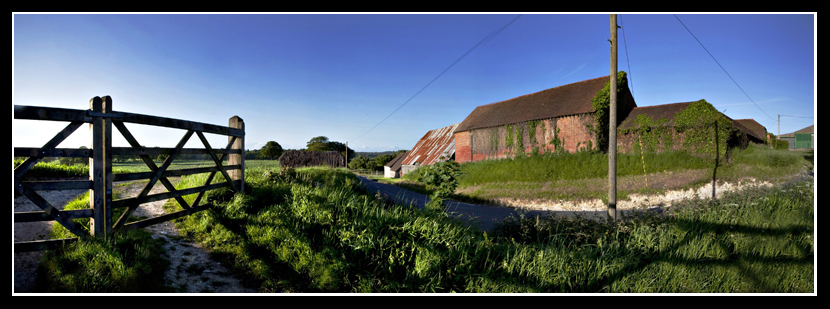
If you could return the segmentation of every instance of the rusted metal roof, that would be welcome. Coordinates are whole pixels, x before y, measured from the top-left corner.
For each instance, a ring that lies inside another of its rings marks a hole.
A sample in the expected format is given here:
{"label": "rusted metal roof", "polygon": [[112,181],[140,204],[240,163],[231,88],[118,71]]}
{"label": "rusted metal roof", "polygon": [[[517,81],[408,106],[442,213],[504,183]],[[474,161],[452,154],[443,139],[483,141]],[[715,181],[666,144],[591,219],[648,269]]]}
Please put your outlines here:
{"label": "rusted metal roof", "polygon": [[[609,76],[605,76],[548,89],[507,100],[476,107],[461,124],[457,130],[459,132],[520,122],[595,112],[591,102],[598,92],[610,81]],[[626,86],[625,89],[620,89],[620,94],[630,101],[633,107],[637,107]]]}
{"label": "rusted metal roof", "polygon": [[412,165],[417,162],[420,165],[429,165],[441,161],[446,161],[454,155],[455,151],[455,142],[453,134],[460,124],[458,123],[445,127],[429,131],[419,140],[402,161],[402,165]]}

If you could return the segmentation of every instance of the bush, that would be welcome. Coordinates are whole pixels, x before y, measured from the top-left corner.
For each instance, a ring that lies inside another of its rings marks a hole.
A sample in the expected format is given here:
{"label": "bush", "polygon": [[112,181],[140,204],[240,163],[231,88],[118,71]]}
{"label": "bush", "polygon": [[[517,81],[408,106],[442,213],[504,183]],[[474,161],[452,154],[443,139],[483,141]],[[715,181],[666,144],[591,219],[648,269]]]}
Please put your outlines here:
{"label": "bush", "polygon": [[375,162],[371,160],[367,157],[361,156],[357,156],[357,157],[351,160],[348,165],[350,169],[357,170],[374,170]]}
{"label": "bush", "polygon": [[460,164],[454,161],[443,161],[421,168],[425,170],[419,175],[419,182],[423,183],[427,188],[435,191],[437,197],[446,197],[453,193],[458,185],[458,177],[461,175]]}
{"label": "bush", "polygon": [[774,144],[773,145],[774,149],[779,150],[785,150],[789,149],[789,145],[788,141],[784,140],[774,140]]}

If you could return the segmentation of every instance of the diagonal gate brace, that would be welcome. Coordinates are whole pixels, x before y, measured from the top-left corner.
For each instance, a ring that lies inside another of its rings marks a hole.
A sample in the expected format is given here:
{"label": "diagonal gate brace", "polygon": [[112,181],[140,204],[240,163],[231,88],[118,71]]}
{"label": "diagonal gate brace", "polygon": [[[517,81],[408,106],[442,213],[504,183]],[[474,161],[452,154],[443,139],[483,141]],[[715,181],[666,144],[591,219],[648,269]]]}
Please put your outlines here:
{"label": "diagonal gate brace", "polygon": [[[189,129],[177,145],[169,154],[163,163],[161,167],[156,167],[155,163],[146,155],[140,156],[154,173],[150,180],[133,203],[121,216],[115,224],[113,228],[119,228],[123,226],[127,220],[146,197],[149,192],[157,181],[161,180],[162,184],[171,192],[176,192],[175,187],[162,175],[171,164],[174,158],[189,139],[195,131]],[[132,147],[140,149],[142,148],[131,135],[122,122],[117,121],[113,121],[113,123],[130,143]],[[190,208],[182,197],[175,197],[181,206],[186,209]]]}

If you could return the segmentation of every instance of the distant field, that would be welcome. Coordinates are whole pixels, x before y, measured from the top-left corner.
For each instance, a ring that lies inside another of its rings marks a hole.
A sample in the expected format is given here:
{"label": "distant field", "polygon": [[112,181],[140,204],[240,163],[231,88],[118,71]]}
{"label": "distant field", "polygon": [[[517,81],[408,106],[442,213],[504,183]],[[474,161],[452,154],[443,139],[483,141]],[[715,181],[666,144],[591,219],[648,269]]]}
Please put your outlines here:
{"label": "distant field", "polygon": [[[214,162],[207,160],[175,160],[168,169],[173,170],[192,168],[207,167],[214,166]],[[130,173],[137,172],[146,172],[151,171],[144,162],[138,162],[130,162],[114,163],[112,168],[122,170]],[[275,160],[245,160],[246,168],[254,168],[279,169],[279,161]],[[160,166],[162,162],[154,162]],[[227,166],[227,161],[223,163]]]}

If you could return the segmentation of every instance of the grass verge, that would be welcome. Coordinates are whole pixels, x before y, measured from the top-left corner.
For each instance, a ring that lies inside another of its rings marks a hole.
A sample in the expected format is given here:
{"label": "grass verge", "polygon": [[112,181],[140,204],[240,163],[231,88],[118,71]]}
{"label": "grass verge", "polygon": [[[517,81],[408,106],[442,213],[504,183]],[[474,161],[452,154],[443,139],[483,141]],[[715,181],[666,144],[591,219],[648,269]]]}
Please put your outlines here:
{"label": "grass verge", "polygon": [[344,170],[328,169],[305,169],[290,178],[253,172],[248,174],[250,191],[240,195],[224,194],[212,195],[211,199],[221,206],[181,220],[180,225],[187,235],[203,242],[221,259],[263,292],[285,291],[296,292],[486,292],[491,293],[626,292],[701,292],[718,293],[741,292],[788,292],[811,293],[813,289],[813,194],[811,181],[804,181],[774,190],[760,189],[727,195],[714,203],[707,200],[694,200],[675,205],[669,213],[661,215],[646,213],[630,217],[615,226],[581,218],[513,218],[504,222],[490,235],[471,229],[439,212],[423,211],[387,203],[363,192],[352,174]]}
{"label": "grass verge", "polygon": [[[488,160],[461,164],[461,175],[458,179],[459,186],[453,199],[472,203],[476,201],[485,204],[500,204],[496,199],[545,200],[581,200],[600,199],[606,202],[608,191],[608,155],[600,153],[580,152],[575,154],[557,153],[498,160]],[[750,180],[776,182],[786,181],[813,168],[812,151],[775,150],[751,143],[746,149],[733,149],[730,161],[715,167],[712,163],[682,151],[663,153],[629,154],[617,154],[617,200],[626,200],[629,194],[662,194],[670,190],[686,190],[710,183],[714,177],[719,183],[726,182],[736,183]],[[404,176],[405,181],[394,184],[417,191],[419,169]]]}
{"label": "grass verge", "polygon": [[[613,225],[579,217],[509,218],[489,234],[472,229],[443,213],[387,203],[363,190],[354,174],[343,169],[311,168],[277,174],[265,169],[246,170],[246,192],[237,195],[226,189],[213,190],[205,199],[216,206],[176,221],[183,235],[202,242],[218,260],[234,270],[244,283],[264,292],[448,293],[452,292],[481,293],[730,293],[737,292],[814,293],[814,181],[809,178],[770,188],[755,188],[725,195],[717,200],[690,200],[675,204],[664,214],[636,213]],[[111,241],[99,246],[82,241],[57,252],[42,263],[54,290],[78,292],[103,291],[142,292],[148,289],[134,283],[160,278],[144,265],[115,276],[116,270],[147,263],[138,263],[139,257],[154,258],[152,241],[138,237],[128,242]],[[204,176],[185,176],[177,187],[186,188],[204,184]]]}

